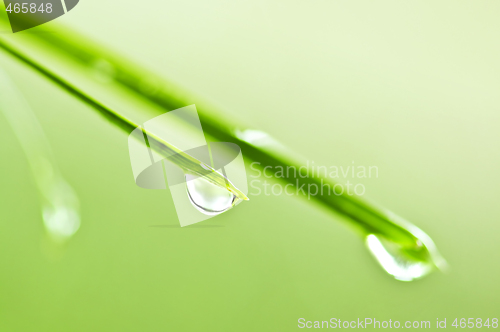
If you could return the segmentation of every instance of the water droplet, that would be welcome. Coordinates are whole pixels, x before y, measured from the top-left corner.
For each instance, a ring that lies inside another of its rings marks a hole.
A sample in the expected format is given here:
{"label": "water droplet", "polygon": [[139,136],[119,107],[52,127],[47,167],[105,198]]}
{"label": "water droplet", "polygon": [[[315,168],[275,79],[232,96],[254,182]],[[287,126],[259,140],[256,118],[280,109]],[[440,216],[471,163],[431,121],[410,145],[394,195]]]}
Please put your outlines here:
{"label": "water droplet", "polygon": [[422,277],[433,271],[434,265],[431,260],[420,259],[411,254],[411,250],[406,249],[394,242],[387,240],[383,237],[371,234],[366,237],[366,245],[372,254],[385,271],[391,275],[396,279],[402,281],[411,281]]}
{"label": "water droplet", "polygon": [[43,210],[43,218],[44,224],[49,234],[53,240],[58,242],[62,242],[70,237],[76,233],[80,226],[80,218],[78,212],[70,206],[52,206],[46,205]]}
{"label": "water droplet", "polygon": [[209,215],[217,215],[226,211],[233,207],[237,203],[238,198],[225,188],[214,184],[202,177],[190,174],[185,174],[188,197],[195,208],[204,214]]}

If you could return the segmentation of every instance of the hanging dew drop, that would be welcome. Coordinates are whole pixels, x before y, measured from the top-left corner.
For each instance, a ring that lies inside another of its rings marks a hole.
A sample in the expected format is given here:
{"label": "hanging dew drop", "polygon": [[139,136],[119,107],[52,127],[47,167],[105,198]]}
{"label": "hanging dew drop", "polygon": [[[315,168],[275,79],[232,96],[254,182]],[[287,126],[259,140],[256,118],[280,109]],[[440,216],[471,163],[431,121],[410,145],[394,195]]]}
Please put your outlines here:
{"label": "hanging dew drop", "polygon": [[366,244],[369,250],[384,270],[398,280],[403,281],[411,281],[422,277],[430,273],[434,267],[431,260],[413,258],[406,250],[396,243],[385,239],[385,238],[372,234],[369,234],[366,239]]}
{"label": "hanging dew drop", "polygon": [[215,185],[203,177],[190,174],[185,174],[187,194],[191,203],[192,203],[195,208],[204,214],[209,215],[218,215],[232,208],[237,202],[238,198],[225,188]]}

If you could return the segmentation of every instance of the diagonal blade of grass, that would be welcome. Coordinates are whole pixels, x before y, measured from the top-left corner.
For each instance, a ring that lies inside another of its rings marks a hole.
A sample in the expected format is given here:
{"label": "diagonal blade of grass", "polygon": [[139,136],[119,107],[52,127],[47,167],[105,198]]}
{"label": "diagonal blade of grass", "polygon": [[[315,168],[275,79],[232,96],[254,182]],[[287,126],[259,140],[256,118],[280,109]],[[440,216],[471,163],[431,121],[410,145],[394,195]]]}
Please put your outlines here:
{"label": "diagonal blade of grass", "polygon": [[[58,53],[62,57],[70,59],[76,64],[83,66],[92,66],[98,61],[104,61],[112,66],[114,74],[112,78],[114,84],[118,85],[130,92],[155,104],[164,111],[176,109],[187,105],[178,90],[161,78],[115,56],[82,37],[71,33],[66,28],[59,30],[67,32],[54,34],[33,34],[33,38],[37,39],[47,47]],[[435,266],[439,267],[446,264],[431,239],[417,227],[386,209],[378,207],[359,198],[345,194],[338,195],[327,195],[320,194],[310,197],[315,201],[335,213],[339,213],[348,219],[362,235],[376,234],[399,244],[417,258],[423,261],[432,261]],[[203,127],[206,133],[218,140],[236,143],[241,147],[245,157],[251,160],[260,162],[261,167],[271,166],[274,170],[278,167],[300,166],[295,164],[290,156],[274,154],[236,135],[237,127],[226,122],[222,122],[211,115],[217,112],[207,108],[198,108]],[[8,44],[0,37],[0,47],[16,57],[100,112],[117,125],[130,132],[136,126],[117,112],[107,108],[100,103],[71,85]],[[317,176],[293,179],[280,179],[286,182],[291,183],[296,180],[298,185],[315,185],[319,186],[330,181]],[[152,84],[155,88],[145,89],[144,87]]]}
{"label": "diagonal blade of grass", "polygon": [[[95,109],[103,116],[116,125],[128,133],[140,126],[126,117],[110,109],[78,89],[65,80],[14,49],[0,39],[0,47],[7,52],[34,69],[68,92]],[[141,129],[149,138],[154,140],[154,142],[150,142],[151,148],[155,149],[158,153],[168,156],[168,159],[172,161],[180,167],[194,173],[204,177],[216,184],[226,188],[239,198],[245,200],[249,198],[237,188],[221,174],[212,169],[208,170],[201,166],[202,162],[180,150],[168,142],[164,141],[153,133],[143,128]]]}

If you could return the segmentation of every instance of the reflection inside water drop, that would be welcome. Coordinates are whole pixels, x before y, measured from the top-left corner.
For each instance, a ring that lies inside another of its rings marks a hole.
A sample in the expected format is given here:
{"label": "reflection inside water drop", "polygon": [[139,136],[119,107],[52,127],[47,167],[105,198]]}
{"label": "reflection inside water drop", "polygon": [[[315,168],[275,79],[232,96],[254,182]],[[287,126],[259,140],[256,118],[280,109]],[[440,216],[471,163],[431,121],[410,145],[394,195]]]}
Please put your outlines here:
{"label": "reflection inside water drop", "polygon": [[380,265],[390,274],[400,281],[410,281],[417,279],[426,275],[432,271],[433,265],[431,261],[420,260],[410,255],[406,250],[396,243],[387,240],[373,234],[369,234],[366,239],[366,244],[368,248]]}
{"label": "reflection inside water drop", "polygon": [[191,203],[192,203],[195,208],[204,214],[209,215],[216,215],[224,212],[234,206],[238,198],[225,188],[216,185],[204,178],[195,175],[187,174],[185,175],[186,181],[187,193]]}

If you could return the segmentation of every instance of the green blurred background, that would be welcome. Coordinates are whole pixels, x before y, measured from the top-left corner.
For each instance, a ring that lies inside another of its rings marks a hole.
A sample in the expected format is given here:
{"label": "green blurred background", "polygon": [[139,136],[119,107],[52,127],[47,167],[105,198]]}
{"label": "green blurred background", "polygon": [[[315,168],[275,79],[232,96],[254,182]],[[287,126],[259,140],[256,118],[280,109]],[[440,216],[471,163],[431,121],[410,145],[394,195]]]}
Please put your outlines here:
{"label": "green blurred background", "polygon": [[178,221],[168,190],[145,190],[135,186],[130,165],[126,135],[97,115],[94,111],[1,51],[0,65],[8,72],[33,109],[46,132],[63,174],[76,190],[81,202],[82,228],[63,246],[57,247],[46,238],[40,211],[40,200],[27,160],[10,127],[0,113],[1,184],[0,281],[0,331],[298,331],[297,319],[328,320],[332,317],[348,320],[367,317],[404,321],[448,319],[448,329],[455,318],[500,318],[500,241],[499,167],[500,117],[500,3],[496,1],[403,2],[399,1],[148,1],[82,1],[72,12],[44,26],[55,33],[62,23],[175,83],[222,110],[221,121],[235,120],[251,128],[266,131],[291,149],[320,165],[377,165],[380,177],[364,180],[366,196],[415,223],[433,238],[452,268],[445,274],[439,272],[412,283],[397,282],[380,268],[365,248],[362,240],[339,220],[322,208],[303,199],[284,196],[251,196],[251,200],[224,214],[200,224],[207,227],[174,228]]}

